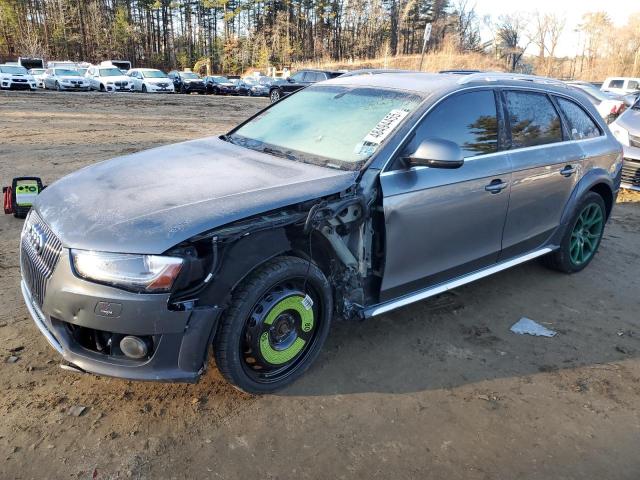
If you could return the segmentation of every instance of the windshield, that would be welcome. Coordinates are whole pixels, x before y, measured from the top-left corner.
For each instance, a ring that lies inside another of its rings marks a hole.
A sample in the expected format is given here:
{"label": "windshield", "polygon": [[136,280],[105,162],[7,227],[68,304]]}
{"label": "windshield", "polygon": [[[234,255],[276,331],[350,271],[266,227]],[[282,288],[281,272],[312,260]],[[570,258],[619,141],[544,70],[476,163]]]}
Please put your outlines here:
{"label": "windshield", "polygon": [[157,70],[149,70],[147,71],[142,71],[142,73],[143,77],[148,78],[167,78],[167,76],[164,72]]}
{"label": "windshield", "polygon": [[230,83],[230,81],[227,77],[221,76],[217,77],[213,77],[214,82],[217,83]]}
{"label": "windshield", "polygon": [[274,79],[270,77],[260,77],[259,82],[262,85],[268,85],[273,82]]}
{"label": "windshield", "polygon": [[55,75],[60,76],[78,76],[80,75],[78,71],[77,70],[65,69],[55,69]]}
{"label": "windshield", "polygon": [[185,72],[187,73],[181,73],[182,78],[187,79],[198,79],[200,78],[197,74],[189,72]]}
{"label": "windshield", "polygon": [[3,65],[5,66],[0,66],[0,72],[4,73],[15,74],[27,74],[27,70],[23,67],[19,66],[11,66]]}
{"label": "windshield", "polygon": [[118,76],[122,76],[124,74],[117,68],[113,67],[111,68],[103,68],[99,70],[99,76],[104,77]]}
{"label": "windshield", "polygon": [[228,140],[249,148],[287,157],[295,160],[351,170],[357,169],[362,163],[372,156],[408,114],[415,110],[422,100],[419,95],[405,92],[366,87],[318,86],[307,88],[268,109],[234,132]]}
{"label": "windshield", "polygon": [[84,76],[86,73],[88,69],[86,68],[79,68],[78,71],[79,75]]}

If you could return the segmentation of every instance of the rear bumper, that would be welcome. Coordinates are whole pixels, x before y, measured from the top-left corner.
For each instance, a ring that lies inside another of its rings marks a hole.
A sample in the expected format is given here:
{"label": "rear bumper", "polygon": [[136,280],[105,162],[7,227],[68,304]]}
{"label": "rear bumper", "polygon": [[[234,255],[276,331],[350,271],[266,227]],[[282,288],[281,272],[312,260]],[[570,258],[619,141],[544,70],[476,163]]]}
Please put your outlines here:
{"label": "rear bumper", "polygon": [[[36,325],[52,347],[69,363],[83,371],[96,374],[133,380],[196,382],[206,367],[209,348],[221,310],[216,307],[196,308],[186,311],[170,311],[167,305],[168,295],[137,294],[85,281],[75,276],[71,271],[68,250],[64,249],[54,273],[47,283],[46,294],[41,308],[35,301],[25,280],[20,283],[25,303]],[[92,333],[111,334],[116,341],[124,335],[133,335],[152,339],[153,348],[147,359],[136,360],[131,359],[120,353],[104,353],[87,342],[86,338],[91,338]],[[103,316],[97,306],[104,303],[118,306],[118,310],[114,316]]]}

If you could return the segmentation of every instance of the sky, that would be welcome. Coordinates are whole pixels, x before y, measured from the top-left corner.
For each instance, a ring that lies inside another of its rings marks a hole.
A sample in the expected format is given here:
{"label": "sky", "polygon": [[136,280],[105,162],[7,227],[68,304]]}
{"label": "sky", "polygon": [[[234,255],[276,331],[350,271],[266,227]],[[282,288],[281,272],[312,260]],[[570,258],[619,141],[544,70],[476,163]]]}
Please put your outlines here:
{"label": "sky", "polygon": [[[598,11],[606,11],[616,26],[626,25],[629,14],[640,11],[640,0],[615,0],[611,2],[604,0],[535,0],[526,2],[521,0],[475,0],[475,8],[480,20],[486,15],[491,15],[495,20],[500,15],[521,12],[533,12],[537,11],[555,13],[566,18],[566,24],[557,52],[557,56],[573,56],[580,51],[580,42],[578,34],[574,31],[580,23],[583,14]],[[527,53],[537,53],[536,47],[531,47]],[[483,37],[487,37],[489,32],[483,31]],[[474,0],[470,0],[469,5],[473,6]],[[483,39],[488,41],[491,37]]]}

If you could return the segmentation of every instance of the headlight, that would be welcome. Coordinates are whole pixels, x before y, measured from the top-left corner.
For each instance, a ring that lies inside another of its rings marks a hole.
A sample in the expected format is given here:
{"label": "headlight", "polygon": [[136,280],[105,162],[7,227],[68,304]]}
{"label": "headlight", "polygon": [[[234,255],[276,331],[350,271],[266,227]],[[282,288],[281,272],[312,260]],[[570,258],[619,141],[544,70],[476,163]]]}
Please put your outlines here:
{"label": "headlight", "polygon": [[626,146],[630,146],[629,139],[629,132],[625,129],[619,125],[614,122],[609,125],[611,131],[616,139],[622,144]]}
{"label": "headlight", "polygon": [[170,290],[184,262],[181,258],[155,255],[121,254],[117,253],[98,252],[83,250],[71,250],[71,256],[74,269],[79,276],[88,280],[111,285],[135,291],[152,293],[165,292]]}

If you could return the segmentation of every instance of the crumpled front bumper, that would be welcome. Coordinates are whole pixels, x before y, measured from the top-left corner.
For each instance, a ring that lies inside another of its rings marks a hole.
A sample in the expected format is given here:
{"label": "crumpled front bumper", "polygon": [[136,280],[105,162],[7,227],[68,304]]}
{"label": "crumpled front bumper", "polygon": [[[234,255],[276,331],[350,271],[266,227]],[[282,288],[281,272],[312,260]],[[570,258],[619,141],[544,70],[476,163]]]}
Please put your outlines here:
{"label": "crumpled front bumper", "polygon": [[[80,370],[96,374],[135,380],[196,382],[207,365],[208,351],[221,310],[217,307],[197,308],[181,311],[168,310],[168,295],[138,294],[86,281],[75,276],[71,268],[68,249],[64,249],[56,268],[48,282],[43,304],[39,306],[32,295],[24,278],[21,283],[23,297],[35,324],[51,345],[68,363]],[[82,345],[75,337],[72,331],[73,326],[124,335],[153,336],[154,348],[148,359],[134,360],[121,355],[108,355]],[[109,309],[99,308],[106,304],[110,305]],[[105,314],[103,310],[109,310],[111,314]]]}
{"label": "crumpled front bumper", "polygon": [[622,181],[621,186],[628,189],[640,191],[640,147],[628,146],[624,146],[622,173]]}

